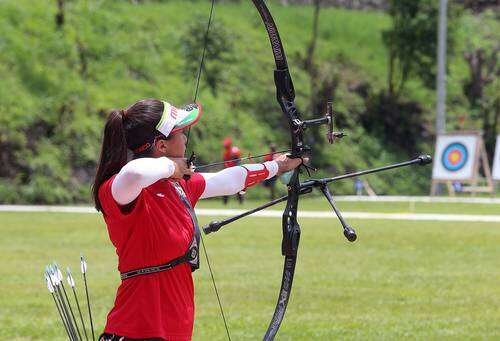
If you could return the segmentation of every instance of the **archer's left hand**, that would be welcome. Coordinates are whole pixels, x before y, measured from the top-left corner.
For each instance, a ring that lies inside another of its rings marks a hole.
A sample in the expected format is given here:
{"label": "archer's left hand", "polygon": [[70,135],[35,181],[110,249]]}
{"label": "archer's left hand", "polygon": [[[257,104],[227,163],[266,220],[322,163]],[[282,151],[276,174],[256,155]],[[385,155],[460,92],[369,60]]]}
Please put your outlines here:
{"label": "archer's left hand", "polygon": [[280,154],[275,156],[274,161],[276,161],[279,167],[277,176],[278,175],[280,175],[284,173],[294,169],[298,167],[304,163],[306,163],[310,160],[307,158],[290,158],[286,155],[284,154]]}

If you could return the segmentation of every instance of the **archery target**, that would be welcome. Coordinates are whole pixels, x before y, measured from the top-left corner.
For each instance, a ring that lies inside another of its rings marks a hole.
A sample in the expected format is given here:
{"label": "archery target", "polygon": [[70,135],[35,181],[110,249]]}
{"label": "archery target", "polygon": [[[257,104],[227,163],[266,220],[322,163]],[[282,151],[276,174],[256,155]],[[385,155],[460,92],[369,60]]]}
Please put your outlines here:
{"label": "archery target", "polygon": [[498,135],[497,138],[496,142],[494,158],[493,164],[492,179],[496,181],[500,181],[500,135]]}
{"label": "archery target", "polygon": [[433,165],[433,179],[438,180],[471,180],[474,175],[474,167],[477,157],[477,149],[479,141],[479,136],[475,134],[464,134],[462,135],[454,134],[448,135],[438,135],[436,142],[435,161]]}
{"label": "archery target", "polygon": [[446,170],[454,172],[454,171],[458,171],[465,166],[468,158],[468,153],[467,149],[463,144],[459,142],[455,142],[448,145],[444,150],[441,161],[443,166]]}

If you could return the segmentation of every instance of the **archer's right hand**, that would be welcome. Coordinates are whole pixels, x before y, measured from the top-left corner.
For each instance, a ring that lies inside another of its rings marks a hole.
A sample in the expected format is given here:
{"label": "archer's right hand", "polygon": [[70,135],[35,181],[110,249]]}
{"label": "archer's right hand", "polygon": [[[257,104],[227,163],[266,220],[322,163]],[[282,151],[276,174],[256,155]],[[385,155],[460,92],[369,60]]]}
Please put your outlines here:
{"label": "archer's right hand", "polygon": [[194,174],[194,167],[187,164],[187,159],[185,158],[171,158],[171,161],[174,162],[175,168],[174,174],[170,177],[173,179],[182,179],[185,175],[190,176]]}

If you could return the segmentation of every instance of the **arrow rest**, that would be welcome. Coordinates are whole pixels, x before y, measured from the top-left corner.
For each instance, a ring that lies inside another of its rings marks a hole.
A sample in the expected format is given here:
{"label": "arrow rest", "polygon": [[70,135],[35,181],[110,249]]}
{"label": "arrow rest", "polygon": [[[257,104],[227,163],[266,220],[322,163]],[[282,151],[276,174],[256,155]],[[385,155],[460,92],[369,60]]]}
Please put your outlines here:
{"label": "arrow rest", "polygon": [[302,163],[299,167],[299,172],[303,173],[302,172],[302,171],[304,168],[310,178],[311,176],[311,172],[316,172],[318,169],[314,167],[312,167],[308,165],[302,161]]}

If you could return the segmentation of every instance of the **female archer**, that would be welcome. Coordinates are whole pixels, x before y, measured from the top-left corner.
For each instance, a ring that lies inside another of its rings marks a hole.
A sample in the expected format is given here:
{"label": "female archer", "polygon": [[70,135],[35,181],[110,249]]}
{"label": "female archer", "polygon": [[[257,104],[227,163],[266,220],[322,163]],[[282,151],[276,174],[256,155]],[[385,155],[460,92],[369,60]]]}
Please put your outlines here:
{"label": "female archer", "polygon": [[302,159],[291,159],[281,154],[274,160],[258,164],[249,164],[227,168],[217,173],[195,173],[184,157],[186,140],[183,130],[197,122],[202,112],[200,104],[191,104],[179,110],[165,101],[153,99],[139,100],[124,110],[115,110],[110,113],[105,126],[101,154],[93,188],[93,196],[97,210],[102,212],[111,241],[115,247],[118,257],[118,267],[122,281],[117,291],[114,306],[108,314],[106,326],[99,340],[191,340],[194,318],[194,292],[192,272],[199,267],[198,250],[200,237],[194,207],[199,199],[235,194],[264,180],[297,167],[302,163]]}

